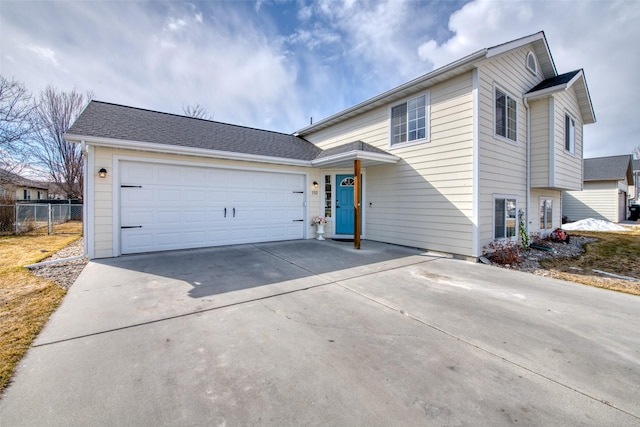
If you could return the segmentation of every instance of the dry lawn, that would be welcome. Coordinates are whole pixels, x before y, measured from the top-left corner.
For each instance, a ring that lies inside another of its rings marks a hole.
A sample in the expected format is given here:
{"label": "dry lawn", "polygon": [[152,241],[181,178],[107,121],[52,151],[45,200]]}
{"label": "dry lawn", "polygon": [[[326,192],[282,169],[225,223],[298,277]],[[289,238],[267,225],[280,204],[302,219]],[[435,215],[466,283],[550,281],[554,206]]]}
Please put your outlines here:
{"label": "dry lawn", "polygon": [[57,308],[66,292],[66,290],[47,279],[35,276],[22,266],[40,261],[81,237],[81,223],[67,223],[62,228],[68,234],[13,236],[0,237],[0,393],[8,383],[15,366],[23,356],[46,322],[53,311]]}
{"label": "dry lawn", "polygon": [[632,281],[610,277],[592,271],[599,270],[618,275],[640,279],[640,227],[632,227],[629,231],[621,232],[590,232],[582,231],[570,232],[570,234],[594,237],[599,240],[585,245],[585,253],[579,257],[569,258],[552,258],[541,261],[541,265],[551,271],[553,277],[588,285],[619,291],[636,295],[640,295],[640,281]]}

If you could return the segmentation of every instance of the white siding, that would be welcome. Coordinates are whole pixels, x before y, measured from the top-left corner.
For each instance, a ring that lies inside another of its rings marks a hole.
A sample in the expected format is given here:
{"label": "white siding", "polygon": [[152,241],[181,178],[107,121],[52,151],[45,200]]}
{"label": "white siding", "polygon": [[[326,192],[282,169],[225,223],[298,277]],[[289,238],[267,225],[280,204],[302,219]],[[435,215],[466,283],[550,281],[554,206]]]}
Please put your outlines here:
{"label": "white siding", "polygon": [[[242,168],[251,168],[265,170],[297,171],[309,174],[308,185],[309,196],[308,201],[308,217],[320,215],[320,196],[312,193],[311,182],[316,181],[320,182],[319,170],[310,168],[286,166],[253,162],[245,162],[166,154],[99,147],[95,147],[93,153],[95,161],[93,162],[94,168],[94,206],[89,208],[90,215],[93,215],[94,239],[94,258],[112,257],[114,252],[114,219],[118,213],[113,211],[114,196],[113,191],[114,168],[115,156],[121,156],[139,159],[156,159],[177,162],[193,162],[202,166]],[[106,178],[97,177],[98,170],[103,167],[107,169],[108,173]],[[311,229],[308,237],[314,237],[315,233]]]}
{"label": "white siding", "polygon": [[401,158],[398,164],[366,168],[365,186],[364,225],[367,239],[412,246],[467,256],[475,256],[472,246],[473,121],[472,73],[467,73],[430,88],[430,142],[402,147],[389,148],[389,105],[373,110],[332,127],[304,137],[323,148],[327,148],[359,140],[388,151]]}
{"label": "white siding", "polygon": [[[493,215],[493,195],[508,195],[517,198],[517,209],[527,211],[526,202],[526,143],[527,139],[526,124],[526,111],[523,100],[523,94],[540,82],[541,78],[530,73],[525,67],[527,53],[534,50],[531,46],[526,46],[485,61],[479,65],[480,84],[479,163],[480,204],[479,208],[480,246],[484,246],[493,240]],[[518,107],[517,142],[508,142],[494,136],[494,84],[516,98]]]}
{"label": "white siding", "polygon": [[536,187],[545,188],[549,187],[549,165],[550,167],[549,142],[550,123],[549,116],[549,98],[530,102],[531,128],[531,187]]}
{"label": "white siding", "polygon": [[593,182],[584,182],[584,191],[569,191],[563,192],[563,204],[562,213],[567,216],[569,220],[574,221],[589,218],[600,219],[618,223],[618,213],[619,193],[617,181],[595,181]]}
{"label": "white siding", "polygon": [[[554,132],[555,137],[553,166],[554,181],[552,184],[553,188],[572,190],[580,190],[582,187],[582,168],[583,126],[575,89],[572,87],[567,90],[554,95],[554,109],[555,113]],[[565,150],[565,113],[568,113],[571,117],[575,119],[575,153],[571,153]]]}

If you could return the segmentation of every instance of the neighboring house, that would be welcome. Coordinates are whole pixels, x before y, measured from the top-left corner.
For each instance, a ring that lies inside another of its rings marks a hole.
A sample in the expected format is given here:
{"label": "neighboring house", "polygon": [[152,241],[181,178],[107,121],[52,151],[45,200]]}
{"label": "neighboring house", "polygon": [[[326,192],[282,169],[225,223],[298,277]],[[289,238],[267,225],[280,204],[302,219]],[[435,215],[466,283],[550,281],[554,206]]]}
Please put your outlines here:
{"label": "neighboring house", "polygon": [[612,222],[619,222],[627,219],[627,204],[629,185],[633,183],[632,160],[631,155],[614,156],[588,159],[584,159],[584,185],[582,191],[568,191],[563,194],[563,205],[562,212],[570,221],[574,221],[589,218],[601,219]]}
{"label": "neighboring house", "polygon": [[33,200],[48,199],[48,188],[47,184],[31,180],[9,171],[0,168],[0,198],[4,199],[19,200]]}
{"label": "neighboring house", "polygon": [[83,144],[86,150],[85,221],[88,254],[92,259],[131,253],[315,237],[311,219],[319,214],[329,217],[325,237],[363,238],[474,258],[481,256],[484,246],[495,239],[518,239],[518,211],[524,212],[527,231],[548,230],[561,225],[561,191],[582,189],[582,125],[596,122],[583,70],[561,74],[557,71],[543,32],[477,52],[302,129],[291,135],[92,101],[67,133],[66,139]]}

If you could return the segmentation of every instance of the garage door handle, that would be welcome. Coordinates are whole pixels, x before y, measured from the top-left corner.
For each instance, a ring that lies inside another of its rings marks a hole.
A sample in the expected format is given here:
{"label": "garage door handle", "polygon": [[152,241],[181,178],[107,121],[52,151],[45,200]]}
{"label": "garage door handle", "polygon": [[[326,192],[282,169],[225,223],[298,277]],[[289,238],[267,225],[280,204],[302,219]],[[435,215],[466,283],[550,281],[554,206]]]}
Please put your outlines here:
{"label": "garage door handle", "polygon": [[294,222],[304,222],[304,220],[302,219],[298,219],[300,220],[291,220]]}
{"label": "garage door handle", "polygon": [[224,211],[224,218],[226,218],[227,214],[227,209],[225,206]]}
{"label": "garage door handle", "polygon": [[235,206],[233,209],[233,216],[235,219],[236,211]]}
{"label": "garage door handle", "polygon": [[121,185],[121,188],[142,188],[142,186],[140,185]]}
{"label": "garage door handle", "polygon": [[142,226],[140,225],[136,226],[121,226],[121,229],[127,229],[138,228],[142,228]]}

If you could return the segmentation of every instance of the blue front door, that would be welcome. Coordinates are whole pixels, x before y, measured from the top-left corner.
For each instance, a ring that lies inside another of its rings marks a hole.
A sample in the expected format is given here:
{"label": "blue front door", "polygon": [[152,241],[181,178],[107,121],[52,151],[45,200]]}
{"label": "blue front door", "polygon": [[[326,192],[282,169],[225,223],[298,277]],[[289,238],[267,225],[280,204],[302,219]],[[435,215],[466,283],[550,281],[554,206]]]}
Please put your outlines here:
{"label": "blue front door", "polygon": [[336,201],[335,205],[336,219],[336,234],[342,234],[353,235],[354,231],[354,174],[349,175],[336,175]]}

